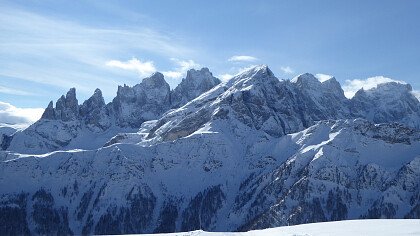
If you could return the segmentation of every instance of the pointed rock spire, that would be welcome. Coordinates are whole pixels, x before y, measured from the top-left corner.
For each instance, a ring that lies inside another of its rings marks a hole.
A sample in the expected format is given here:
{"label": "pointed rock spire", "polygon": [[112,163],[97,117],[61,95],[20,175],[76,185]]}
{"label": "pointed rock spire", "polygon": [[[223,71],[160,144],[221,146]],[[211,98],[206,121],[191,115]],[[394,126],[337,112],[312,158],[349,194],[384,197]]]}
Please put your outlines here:
{"label": "pointed rock spire", "polygon": [[95,93],[80,106],[80,116],[84,117],[87,116],[94,111],[100,109],[105,106],[105,102],[103,97],[102,94],[101,90],[97,88],[94,92]]}
{"label": "pointed rock spire", "polygon": [[42,115],[41,119],[47,119],[54,120],[55,118],[55,110],[53,106],[53,101],[50,101],[46,109],[45,109],[43,114]]}

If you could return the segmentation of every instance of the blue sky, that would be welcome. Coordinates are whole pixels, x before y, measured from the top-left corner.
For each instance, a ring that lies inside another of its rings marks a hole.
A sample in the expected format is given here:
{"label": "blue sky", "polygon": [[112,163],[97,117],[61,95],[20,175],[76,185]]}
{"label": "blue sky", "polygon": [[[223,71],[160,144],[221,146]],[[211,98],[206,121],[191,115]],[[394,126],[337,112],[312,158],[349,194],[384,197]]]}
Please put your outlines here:
{"label": "blue sky", "polygon": [[154,71],[164,72],[167,81],[172,88],[178,84],[189,68],[208,67],[215,76],[226,79],[251,65],[267,63],[279,79],[288,79],[305,72],[333,75],[350,91],[367,83],[394,79],[408,82],[416,89],[420,89],[420,1],[403,0],[399,1],[308,1],[133,1],[6,1],[0,0],[0,102],[8,104],[17,109],[43,107],[51,100],[55,100],[71,87],[76,87],[80,102],[89,97],[97,87],[101,88],[108,103],[115,95],[118,85],[126,84],[133,85]]}

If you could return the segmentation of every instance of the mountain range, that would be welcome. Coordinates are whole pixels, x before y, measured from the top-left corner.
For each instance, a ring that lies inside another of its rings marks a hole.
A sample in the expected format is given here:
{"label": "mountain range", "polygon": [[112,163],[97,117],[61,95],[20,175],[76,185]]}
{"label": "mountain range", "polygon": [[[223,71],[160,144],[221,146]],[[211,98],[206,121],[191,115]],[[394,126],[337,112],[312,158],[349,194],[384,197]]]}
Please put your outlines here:
{"label": "mountain range", "polygon": [[279,80],[267,66],[261,65],[247,70],[222,83],[206,68],[188,71],[186,78],[172,91],[161,73],[157,72],[133,87],[125,85],[118,87],[117,96],[107,105],[99,89],[87,100],[79,104],[74,87],[54,103],[50,101],[40,120],[23,130],[0,129],[1,138],[0,167],[0,234],[116,234],[188,231],[200,229],[211,231],[241,231],[315,222],[373,218],[420,218],[420,102],[413,95],[411,85],[394,82],[385,83],[368,90],[360,89],[351,100],[346,98],[340,85],[334,77],[321,83],[313,74],[302,74],[291,80]]}

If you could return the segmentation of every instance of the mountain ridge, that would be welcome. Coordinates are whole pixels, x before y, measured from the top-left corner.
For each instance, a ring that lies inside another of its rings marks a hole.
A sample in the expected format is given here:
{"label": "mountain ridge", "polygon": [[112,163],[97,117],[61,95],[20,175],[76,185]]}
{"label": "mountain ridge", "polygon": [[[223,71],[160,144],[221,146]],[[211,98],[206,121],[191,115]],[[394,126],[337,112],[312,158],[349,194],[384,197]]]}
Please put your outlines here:
{"label": "mountain ridge", "polygon": [[[314,222],[375,218],[420,218],[420,185],[420,158],[419,101],[412,98],[409,86],[385,85],[366,91],[376,98],[372,101],[359,94],[354,101],[345,98],[335,79],[317,83],[308,73],[294,81],[277,79],[267,66],[263,65],[248,70],[225,82],[209,85],[215,85],[181,106],[170,107],[170,94],[161,75],[156,73],[146,81],[147,86],[121,86],[121,98],[116,108],[128,111],[121,121],[132,121],[139,127],[119,127],[120,121],[114,113],[114,103],[104,104],[99,89],[92,97],[79,106],[79,112],[75,113],[75,90],[60,98],[57,112],[49,103],[44,116],[61,119],[42,119],[23,131],[4,136],[9,144],[5,151],[0,151],[0,234],[117,234],[190,231],[200,229],[211,231],[241,231]],[[156,118],[147,120],[140,109],[155,104]],[[104,131],[98,128],[96,116],[114,125]],[[211,79],[210,72],[204,68],[202,78]],[[207,88],[210,86],[191,86],[186,82],[189,88]],[[110,111],[105,117],[102,113],[107,106]],[[389,92],[395,86],[400,93]],[[153,88],[145,92],[144,87]],[[385,105],[379,106],[382,99]],[[379,119],[387,122],[375,122]]]}

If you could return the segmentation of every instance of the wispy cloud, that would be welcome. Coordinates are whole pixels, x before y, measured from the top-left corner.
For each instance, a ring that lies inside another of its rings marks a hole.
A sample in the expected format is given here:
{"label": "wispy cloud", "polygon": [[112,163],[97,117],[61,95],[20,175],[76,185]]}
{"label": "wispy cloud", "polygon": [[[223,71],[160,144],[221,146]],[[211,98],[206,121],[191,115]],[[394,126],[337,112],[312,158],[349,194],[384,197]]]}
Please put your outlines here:
{"label": "wispy cloud", "polygon": [[126,70],[135,71],[141,76],[147,76],[156,71],[156,69],[153,62],[151,61],[142,61],[136,58],[133,58],[125,62],[116,60],[111,60],[107,62],[106,63],[107,66]]}
{"label": "wispy cloud", "polygon": [[[133,54],[146,55],[142,58],[153,58],[192,57],[200,50],[187,43],[185,37],[161,31],[149,25],[115,28],[108,28],[97,26],[84,25],[77,22],[42,15],[6,6],[0,8],[0,30],[1,34],[0,41],[0,75],[33,82],[41,86],[47,85],[66,89],[70,87],[77,87],[79,91],[87,97],[99,84],[105,95],[111,96],[115,91],[116,85],[120,84],[120,79],[124,78],[126,82],[135,81],[139,78],[130,78],[125,70],[115,70],[115,67],[135,68],[137,72],[146,74],[153,70],[153,65],[146,60],[137,62],[134,60],[117,62],[112,60],[116,58],[131,58]],[[105,62],[109,62],[108,67]]]}
{"label": "wispy cloud", "polygon": [[382,76],[374,76],[376,77],[371,77],[364,80],[355,79],[353,80],[346,80],[344,85],[343,88],[345,95],[348,98],[352,98],[355,94],[356,92],[362,88],[366,90],[377,87],[378,83],[379,84],[390,82],[396,82],[404,84],[407,82],[395,80]]}
{"label": "wispy cloud", "polygon": [[175,78],[177,79],[182,77],[188,70],[192,68],[196,68],[200,67],[200,65],[194,61],[190,59],[191,60],[182,60],[175,58],[171,58],[171,62],[172,61],[176,64],[176,68],[173,70],[167,71],[165,71],[161,72],[165,75],[165,77],[171,78]]}
{"label": "wispy cloud", "polygon": [[[153,61],[143,61],[137,58],[133,58],[127,61],[111,60],[105,63],[107,66],[121,69],[131,71],[137,72],[140,77],[145,77],[159,70],[155,66]],[[188,70],[192,68],[198,68],[200,65],[193,60],[181,60],[177,58],[169,58],[175,64],[175,68],[171,70],[166,71],[162,71],[162,75],[163,73],[166,78],[173,78],[178,79],[185,75]]]}
{"label": "wispy cloud", "polygon": [[26,91],[3,86],[0,85],[0,93],[6,94],[17,95],[25,96],[29,95],[33,95],[35,94],[27,91]]}
{"label": "wispy cloud", "polygon": [[279,68],[286,74],[293,74],[294,72],[294,71],[291,67],[287,66],[283,66]]}
{"label": "wispy cloud", "polygon": [[223,74],[216,76],[223,82],[225,82],[229,80],[235,75],[232,74],[227,73]]}
{"label": "wispy cloud", "polygon": [[19,108],[5,102],[0,102],[0,123],[2,123],[14,125],[19,125],[23,126],[32,124],[34,122],[40,118],[44,110],[45,109],[39,108]]}
{"label": "wispy cloud", "polygon": [[251,62],[256,61],[259,59],[257,58],[252,56],[246,55],[237,55],[230,57],[228,60],[228,61],[233,62]]}

